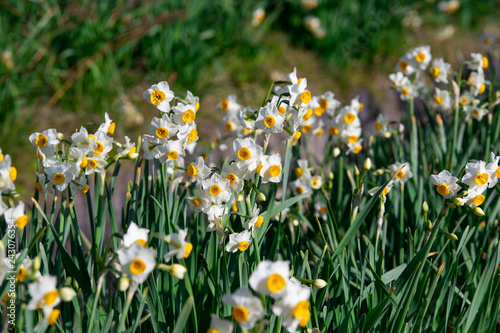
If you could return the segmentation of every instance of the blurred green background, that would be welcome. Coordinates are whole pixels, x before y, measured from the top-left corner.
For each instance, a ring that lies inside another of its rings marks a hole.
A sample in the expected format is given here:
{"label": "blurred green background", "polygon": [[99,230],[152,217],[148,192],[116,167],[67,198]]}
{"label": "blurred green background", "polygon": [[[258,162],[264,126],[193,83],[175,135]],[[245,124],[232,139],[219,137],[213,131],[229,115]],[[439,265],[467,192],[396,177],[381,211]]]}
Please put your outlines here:
{"label": "blurred green background", "polygon": [[22,193],[33,188],[35,162],[35,149],[27,142],[30,133],[54,127],[67,136],[88,121],[101,122],[105,111],[117,122],[116,138],[121,142],[124,134],[134,139],[146,132],[155,110],[141,97],[143,90],[155,83],[166,79],[176,94],[184,98],[187,89],[201,97],[201,108],[197,121],[203,144],[214,138],[213,126],[219,127],[214,105],[231,93],[237,94],[240,104],[259,105],[272,80],[279,79],[296,66],[300,75],[306,77],[314,95],[331,89],[343,102],[360,92],[374,118],[377,112],[397,113],[398,101],[389,89],[390,84],[387,78],[398,58],[410,48],[422,44],[432,45],[433,56],[442,56],[453,65],[469,55],[470,51],[483,52],[479,36],[485,30],[498,35],[499,2],[494,0],[442,1],[362,0],[218,1],[51,1],[0,0],[0,51],[2,55],[0,66],[0,146],[5,154],[10,154],[19,173],[18,190]]}

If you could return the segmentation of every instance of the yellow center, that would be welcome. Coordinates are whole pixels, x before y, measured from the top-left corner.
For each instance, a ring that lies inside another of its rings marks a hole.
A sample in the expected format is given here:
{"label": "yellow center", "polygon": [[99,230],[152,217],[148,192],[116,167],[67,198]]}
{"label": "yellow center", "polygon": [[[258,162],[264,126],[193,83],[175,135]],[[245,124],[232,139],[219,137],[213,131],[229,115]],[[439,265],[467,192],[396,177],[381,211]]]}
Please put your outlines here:
{"label": "yellow center", "polygon": [[321,98],[319,102],[321,108],[326,109],[327,109],[329,105],[327,100],[325,98]]}
{"label": "yellow center", "polygon": [[81,190],[80,192],[83,194],[86,194],[87,193],[89,189],[89,185],[85,185]]}
{"label": "yellow center", "polygon": [[284,115],[286,114],[286,108],[282,106],[281,105],[278,109],[278,113],[279,112]]}
{"label": "yellow center", "polygon": [[303,117],[302,119],[305,121],[306,121],[310,118],[313,113],[313,110],[311,109],[307,109],[306,113]]}
{"label": "yellow center", "polygon": [[53,309],[50,314],[48,319],[48,323],[51,325],[55,325],[56,322],[59,317],[61,311],[58,309]]}
{"label": "yellow center", "polygon": [[474,205],[478,206],[482,204],[484,202],[485,198],[485,196],[483,195],[477,195],[474,199],[473,201]]}
{"label": "yellow center", "polygon": [[384,189],[382,192],[383,195],[387,195],[388,191],[388,188],[387,187],[385,188]]}
{"label": "yellow center", "polygon": [[301,130],[303,131],[301,132],[308,133],[312,130],[312,126],[308,124],[307,124],[303,126]]}
{"label": "yellow center", "polygon": [[487,57],[482,57],[482,63],[483,61],[482,68],[484,69],[488,68],[489,62]]}
{"label": "yellow center", "polygon": [[276,177],[280,175],[281,171],[281,167],[278,165],[273,165],[269,168],[269,172],[272,177]]}
{"label": "yellow center", "polygon": [[298,178],[302,177],[303,173],[303,170],[301,168],[297,167],[296,169],[295,167],[295,171],[294,169],[296,177]]}
{"label": "yellow center", "polygon": [[224,129],[229,132],[230,131],[232,131],[234,127],[232,122],[226,122],[224,125]]}
{"label": "yellow center", "polygon": [[210,187],[210,193],[212,196],[216,196],[220,194],[221,192],[221,188],[217,185],[215,184]]}
{"label": "yellow center", "polygon": [[116,126],[116,124],[115,123],[111,123],[109,127],[108,128],[108,133],[112,134],[113,136]]}
{"label": "yellow center", "polygon": [[362,112],[364,105],[363,103],[359,103],[358,111],[361,112]]}
{"label": "yellow center", "polygon": [[261,163],[257,166],[256,171],[257,172],[255,173],[260,174],[261,169],[263,168],[263,164]]}
{"label": "yellow center", "polygon": [[259,216],[257,219],[255,226],[258,228],[261,228],[262,224],[264,220],[264,217],[263,216]]}
{"label": "yellow center", "polygon": [[353,135],[349,137],[348,140],[349,143],[353,143],[357,142],[359,138],[357,137],[359,136]]}
{"label": "yellow center", "polygon": [[272,128],[275,124],[275,118],[271,116],[267,116],[264,120],[264,123],[267,128]]}
{"label": "yellow center", "polygon": [[59,296],[59,294],[58,290],[54,290],[47,293],[45,295],[43,298],[43,299],[48,306],[49,304],[49,306],[53,304]]}
{"label": "yellow center", "polygon": [[208,328],[207,333],[221,333],[217,330],[213,329],[209,329]]}
{"label": "yellow center", "polygon": [[54,183],[59,184],[60,184],[64,183],[65,179],[65,176],[61,173],[56,173],[55,175],[54,173],[53,179]]}
{"label": "yellow center", "polygon": [[345,122],[349,124],[351,124],[356,118],[356,116],[355,115],[351,113],[347,113],[344,117]]}
{"label": "yellow center", "polygon": [[304,91],[300,96],[300,100],[305,104],[309,103],[309,102],[311,99],[311,93],[308,91]]}
{"label": "yellow center", "polygon": [[18,218],[17,219],[15,223],[18,229],[23,229],[25,227],[28,222],[28,216],[26,215],[24,215]]}
{"label": "yellow center", "polygon": [[195,106],[195,111],[197,112],[199,110],[200,104],[198,101]]}
{"label": "yellow center", "polygon": [[299,140],[301,136],[301,132],[299,131],[295,133],[292,139],[293,141],[297,141]]}
{"label": "yellow center", "polygon": [[245,147],[239,149],[238,153],[238,157],[242,160],[246,161],[246,160],[250,159],[251,155],[251,153],[249,149]]}
{"label": "yellow center", "polygon": [[190,243],[188,242],[185,247],[185,252],[182,258],[185,259],[187,259],[192,251],[193,247],[192,243]]}
{"label": "yellow center", "polygon": [[314,109],[314,114],[319,117],[320,117],[324,114],[325,110],[325,109],[321,107],[318,107]]}
{"label": "yellow center", "polygon": [[36,139],[35,143],[37,147],[42,148],[46,146],[48,142],[48,140],[47,136],[43,134],[39,134],[36,138]]}
{"label": "yellow center", "polygon": [[271,274],[267,280],[267,286],[268,290],[272,293],[276,293],[280,291],[285,287],[286,283],[285,279],[279,274]]}
{"label": "yellow center", "polygon": [[9,178],[14,182],[17,178],[17,170],[16,168],[12,166],[10,170],[9,171]]}
{"label": "yellow center", "polygon": [[192,164],[190,164],[187,168],[187,173],[190,178],[191,176],[191,178],[196,176],[197,175],[197,171],[196,167]]}
{"label": "yellow center", "polygon": [[409,64],[407,62],[403,61],[401,61],[399,65],[399,69],[402,71],[406,71],[408,67]]}
{"label": "yellow center", "polygon": [[322,206],[320,209],[320,213],[322,214],[326,214],[327,212],[327,207],[326,206]]}
{"label": "yellow center", "polygon": [[249,315],[248,311],[244,306],[240,305],[235,307],[232,310],[232,315],[236,322],[241,323],[241,322],[245,322],[249,319]]}
{"label": "yellow center", "polygon": [[301,194],[305,191],[304,190],[302,186],[297,186],[295,190],[295,191],[297,194]]}
{"label": "yellow center", "polygon": [[319,129],[316,133],[316,137],[317,135],[318,137],[322,135],[324,131],[323,129]]}
{"label": "yellow center", "polygon": [[24,267],[20,267],[20,270],[19,268],[17,279],[21,281],[24,281],[26,277],[26,269]]}
{"label": "yellow center", "polygon": [[139,244],[143,247],[145,247],[146,243],[146,240],[142,239],[138,239],[134,242]]}
{"label": "yellow center", "polygon": [[469,99],[466,97],[462,97],[460,100],[460,104],[465,105],[469,103]]}
{"label": "yellow center", "polygon": [[193,205],[197,208],[201,205],[201,200],[198,198],[193,198],[195,199],[191,199],[193,200],[191,201]]}
{"label": "yellow center", "polygon": [[401,94],[405,96],[409,94],[409,89],[407,88],[403,88],[401,92]]}
{"label": "yellow center", "polygon": [[192,129],[189,134],[188,137],[187,143],[189,143],[193,142],[197,139],[198,135],[197,129]]}
{"label": "yellow center", "polygon": [[449,194],[449,189],[447,185],[443,183],[443,184],[438,185],[436,189],[438,193],[442,195],[443,196],[445,196]]}
{"label": "yellow center", "polygon": [[478,93],[479,91],[479,94],[485,93],[484,92],[486,88],[486,87],[483,83],[480,87]]}
{"label": "yellow center", "polygon": [[422,52],[419,52],[416,56],[415,58],[417,62],[421,63],[422,62],[426,59],[426,55]]}
{"label": "yellow center", "polygon": [[87,156],[84,156],[80,165],[80,168],[85,168],[88,162],[88,160]]}
{"label": "yellow center", "polygon": [[358,146],[353,149],[354,154],[357,154],[362,151],[362,146]]}
{"label": "yellow center", "polygon": [[232,207],[233,211],[238,211],[238,207],[236,202],[234,203],[233,203]]}
{"label": "yellow center", "polygon": [[2,162],[4,158],[4,155],[0,153],[0,162]]}
{"label": "yellow center", "polygon": [[225,177],[225,179],[226,179],[230,181],[230,185],[232,185],[237,181],[237,177],[236,175],[232,173],[228,173]]}
{"label": "yellow center", "polygon": [[440,96],[436,96],[434,99],[435,103],[439,105],[442,103],[442,98]]}
{"label": "yellow center", "polygon": [[329,130],[329,134],[333,136],[337,135],[339,131],[338,130],[338,129],[334,127],[330,127]]}
{"label": "yellow center", "polygon": [[499,166],[495,172],[495,174],[499,179],[500,177],[500,168]]}
{"label": "yellow center", "polygon": [[190,109],[189,109],[183,114],[182,119],[185,122],[190,123],[194,121],[196,116],[194,111]]}
{"label": "yellow center", "polygon": [[246,241],[242,241],[238,243],[238,248],[240,251],[244,251],[249,247],[249,243]]}
{"label": "yellow center", "polygon": [[313,178],[311,181],[311,185],[313,188],[318,186],[319,184],[319,182],[317,178]]}
{"label": "yellow center", "polygon": [[398,179],[403,179],[405,177],[405,173],[401,170],[400,170],[396,173],[395,177]]}
{"label": "yellow center", "polygon": [[435,67],[433,67],[431,71],[431,75],[435,78],[439,76],[440,72],[439,68]]}
{"label": "yellow center", "polygon": [[375,123],[375,128],[378,132],[379,131],[382,129],[382,125],[379,123]]}
{"label": "yellow center", "polygon": [[91,169],[95,169],[97,166],[97,162],[94,160],[90,160],[88,163],[88,164]]}
{"label": "yellow center", "polygon": [[141,259],[137,258],[131,262],[131,263],[129,267],[131,272],[132,273],[137,275],[142,273],[144,272],[146,268],[146,264]]}
{"label": "yellow center", "polygon": [[475,176],[475,180],[477,184],[481,186],[486,184],[488,182],[489,178],[489,177],[488,173],[483,173]]}
{"label": "yellow center", "polygon": [[299,324],[301,327],[305,327],[307,324],[310,318],[310,313],[309,309],[310,305],[309,301],[305,300],[304,300],[302,301],[301,301],[293,308],[292,313],[295,318],[301,318],[301,322],[300,320]]}
{"label": "yellow center", "polygon": [[220,106],[221,110],[226,111],[228,110],[229,106],[229,102],[226,100],[224,100],[222,101]]}
{"label": "yellow center", "polygon": [[104,147],[101,142],[96,142],[97,147],[93,150],[94,153],[99,154],[103,152],[104,148]]}
{"label": "yellow center", "polygon": [[156,89],[151,93],[150,100],[153,105],[157,105],[164,101],[166,98],[166,97],[165,93],[157,89]]}
{"label": "yellow center", "polygon": [[159,138],[163,139],[167,138],[169,134],[169,130],[167,128],[163,127],[158,127],[156,130],[156,134]]}
{"label": "yellow center", "polygon": [[178,158],[178,152],[174,150],[170,151],[167,155],[167,156],[170,160],[174,160]]}

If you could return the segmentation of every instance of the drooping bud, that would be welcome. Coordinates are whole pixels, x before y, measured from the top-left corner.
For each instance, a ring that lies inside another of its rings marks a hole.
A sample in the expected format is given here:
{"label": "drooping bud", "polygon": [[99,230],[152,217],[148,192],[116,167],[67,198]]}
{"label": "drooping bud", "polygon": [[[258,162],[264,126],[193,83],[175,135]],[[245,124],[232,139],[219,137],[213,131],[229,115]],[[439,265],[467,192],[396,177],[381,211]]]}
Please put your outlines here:
{"label": "drooping bud", "polygon": [[336,146],[333,150],[333,155],[334,157],[338,157],[339,156],[341,152],[339,148],[337,147]]}
{"label": "drooping bud", "polygon": [[315,281],[314,279],[313,285],[315,288],[320,289],[324,288],[327,284],[327,282],[325,280],[321,279],[316,279]]}
{"label": "drooping bud", "polygon": [[480,208],[479,207],[475,207],[473,211],[475,215],[480,216],[485,216],[485,215],[484,211]]}
{"label": "drooping bud", "polygon": [[76,295],[76,293],[72,288],[68,287],[64,287],[59,290],[59,294],[62,301],[67,302],[71,301]]}
{"label": "drooping bud", "polygon": [[185,274],[187,271],[187,269],[183,266],[179,264],[173,264],[168,272],[172,277],[179,279],[183,279]]}
{"label": "drooping bud", "polygon": [[259,194],[258,192],[257,199],[260,201],[266,201],[266,195],[265,197],[264,193],[260,192]]}

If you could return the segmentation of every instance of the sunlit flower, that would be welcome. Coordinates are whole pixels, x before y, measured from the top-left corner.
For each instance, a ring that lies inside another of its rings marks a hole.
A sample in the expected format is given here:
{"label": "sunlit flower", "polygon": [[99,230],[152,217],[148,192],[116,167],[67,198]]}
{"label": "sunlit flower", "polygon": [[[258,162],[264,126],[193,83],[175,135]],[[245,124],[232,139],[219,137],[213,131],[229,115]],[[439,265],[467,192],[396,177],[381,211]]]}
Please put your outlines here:
{"label": "sunlit flower", "polygon": [[405,183],[408,179],[412,178],[413,175],[410,169],[410,166],[408,162],[397,162],[389,166],[391,172],[395,174],[394,182],[400,182]]}
{"label": "sunlit flower", "polygon": [[122,268],[122,272],[128,276],[134,281],[138,283],[143,283],[147,278],[150,273],[156,266],[156,250],[147,248],[136,242],[127,248],[123,248],[118,251],[117,250],[119,262]]}
{"label": "sunlit flower", "polygon": [[28,217],[25,213],[25,206],[24,202],[20,201],[16,207],[7,209],[4,213],[4,219],[9,223],[13,222],[17,227],[19,229],[23,229],[26,225],[28,222]]}
{"label": "sunlit flower", "polygon": [[248,281],[252,289],[263,295],[269,295],[274,298],[277,298],[283,295],[290,278],[290,269],[288,261],[279,261],[273,262],[269,260],[264,260],[259,263],[257,267],[251,275]]}
{"label": "sunlit flower", "polygon": [[458,181],[458,178],[452,176],[448,170],[443,170],[437,175],[431,175],[430,178],[431,183],[436,186],[436,190],[443,198],[448,199],[454,197],[461,188],[456,182]]}
{"label": "sunlit flower", "polygon": [[129,247],[136,243],[137,243],[144,247],[148,241],[148,237],[150,230],[146,228],[139,228],[136,223],[132,222],[129,226],[127,230],[126,234],[123,235],[123,244],[125,247]]}
{"label": "sunlit flower", "polygon": [[234,326],[232,322],[225,320],[220,319],[216,314],[211,314],[211,320],[210,327],[207,333],[232,333],[234,330]]}
{"label": "sunlit flower", "polygon": [[252,295],[246,287],[241,287],[233,293],[224,295],[222,298],[223,303],[232,307],[232,315],[235,320],[243,331],[247,331],[252,329],[257,321],[263,318],[265,314],[262,304],[259,298]]}
{"label": "sunlit flower", "polygon": [[184,241],[187,235],[188,228],[182,229],[178,231],[178,233],[169,234],[166,239],[169,244],[169,251],[164,255],[164,259],[167,263],[174,255],[178,259],[187,259],[192,251],[193,247],[192,243]]}
{"label": "sunlit flower", "polygon": [[282,326],[286,328],[289,333],[295,333],[297,330],[297,326],[306,327],[311,315],[309,308],[310,308],[310,303],[308,300],[311,294],[311,288],[300,284],[300,282],[294,278],[291,278],[287,286],[286,291],[283,297],[276,304],[272,306],[272,310],[275,315],[283,317]]}
{"label": "sunlit flower", "polygon": [[154,84],[148,89],[143,92],[143,98],[147,100],[151,104],[153,105],[161,111],[166,112],[170,111],[170,101],[172,101],[174,97],[174,94],[172,90],[170,90],[169,85],[166,81],[162,81],[157,84]]}
{"label": "sunlit flower", "polygon": [[268,156],[266,155],[262,157],[261,162],[262,167],[260,169],[259,173],[262,178],[262,183],[266,183],[270,182],[279,183],[282,177],[282,169],[281,158],[279,153]]}
{"label": "sunlit flower", "polygon": [[233,233],[229,235],[229,240],[226,246],[226,251],[228,252],[232,252],[243,251],[247,250],[252,241],[251,236],[252,238],[252,234],[250,230],[245,230],[239,233]]}

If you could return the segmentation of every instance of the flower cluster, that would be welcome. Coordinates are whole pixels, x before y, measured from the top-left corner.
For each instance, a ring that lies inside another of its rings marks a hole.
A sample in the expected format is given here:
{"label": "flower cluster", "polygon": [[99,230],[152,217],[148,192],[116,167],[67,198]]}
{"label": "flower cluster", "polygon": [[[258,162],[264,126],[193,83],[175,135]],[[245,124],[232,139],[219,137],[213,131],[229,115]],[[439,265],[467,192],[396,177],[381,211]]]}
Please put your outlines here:
{"label": "flower cluster", "polygon": [[[279,261],[273,262],[268,260],[264,260],[258,264],[255,271],[251,275],[249,279],[249,284],[253,290],[264,296],[269,296],[277,301],[272,307],[272,312],[277,316],[282,316],[282,326],[286,328],[288,332],[292,333],[296,332],[297,326],[306,327],[311,315],[309,298],[311,294],[310,287],[303,285],[296,279],[290,276],[290,269],[288,261]],[[252,294],[246,287],[241,287],[234,292],[235,293],[223,295],[222,302],[232,308],[232,317],[239,325],[243,331],[248,331],[255,327],[257,322],[263,319],[266,313],[260,299]],[[220,332],[233,332],[233,325],[227,321],[219,319],[216,315],[212,315],[211,329]]]}
{"label": "flower cluster", "polygon": [[484,212],[478,207],[484,202],[485,198],[484,192],[489,188],[494,187],[498,182],[500,175],[500,169],[499,165],[500,157],[491,152],[491,162],[487,163],[481,160],[468,162],[465,167],[465,173],[460,181],[447,170],[442,171],[436,175],[431,175],[431,183],[436,186],[436,190],[444,199],[448,199],[450,203],[459,206],[466,206],[474,210],[477,215],[484,215]]}
{"label": "flower cluster", "polygon": [[[70,187],[72,193],[86,193],[89,189],[86,176],[97,173],[104,177],[107,168],[112,164],[120,159],[132,159],[137,156],[135,144],[125,135],[125,144],[118,143],[110,135],[114,134],[115,124],[105,113],[105,122],[101,124],[96,131],[92,134],[83,126],[71,135],[71,141],[64,138],[63,134],[58,132],[54,129],[48,129],[42,132],[36,132],[30,135],[29,140],[37,149],[38,157],[44,169],[42,173],[37,173],[38,179],[35,185],[39,191],[53,193],[54,188],[61,192]],[[66,149],[63,144],[69,145]]]}

